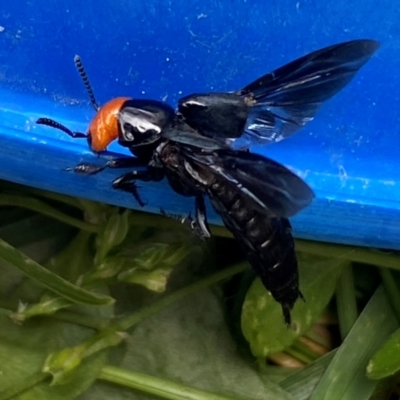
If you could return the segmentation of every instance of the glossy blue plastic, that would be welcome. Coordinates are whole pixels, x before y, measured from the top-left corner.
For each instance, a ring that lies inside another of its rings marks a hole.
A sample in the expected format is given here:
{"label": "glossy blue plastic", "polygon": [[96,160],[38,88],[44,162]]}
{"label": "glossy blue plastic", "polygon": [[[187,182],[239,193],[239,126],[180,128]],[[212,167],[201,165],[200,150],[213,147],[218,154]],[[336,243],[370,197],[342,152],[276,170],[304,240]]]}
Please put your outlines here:
{"label": "glossy blue plastic", "polygon": [[[110,181],[122,171],[106,171],[95,176],[83,176],[64,171],[82,161],[96,161],[97,157],[90,153],[85,140],[74,140],[54,129],[35,125],[35,120],[42,116],[56,119],[74,130],[84,131],[93,115],[86,92],[73,64],[75,53],[81,56],[100,104],[116,96],[163,99],[175,107],[178,98],[194,92],[236,90],[262,75],[298,57],[331,44],[358,38],[377,39],[382,47],[347,87],[324,105],[315,120],[293,137],[277,144],[251,149],[289,166],[310,184],[317,196],[312,205],[292,219],[295,237],[400,250],[400,117],[398,89],[400,85],[400,7],[391,0],[355,2],[341,0],[318,2],[314,0],[293,1],[199,0],[188,1],[132,0],[65,0],[61,3],[38,0],[20,3],[0,0],[0,178],[54,191],[133,208],[140,208],[129,195],[111,190]],[[185,214],[193,208],[193,201],[174,194],[166,183],[140,183],[142,196],[148,203],[144,210],[158,213],[160,205],[170,212]],[[210,207],[210,221],[221,224],[220,220]],[[123,152],[116,144],[108,150]]]}

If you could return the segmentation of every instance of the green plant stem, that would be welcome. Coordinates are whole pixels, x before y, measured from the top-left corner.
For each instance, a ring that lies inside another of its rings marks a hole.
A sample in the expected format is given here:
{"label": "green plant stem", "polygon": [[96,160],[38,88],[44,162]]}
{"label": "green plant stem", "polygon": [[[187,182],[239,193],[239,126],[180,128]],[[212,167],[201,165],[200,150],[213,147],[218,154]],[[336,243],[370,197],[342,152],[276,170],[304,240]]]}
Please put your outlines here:
{"label": "green plant stem", "polygon": [[343,245],[302,240],[296,240],[295,242],[297,251],[316,255],[320,255],[329,258],[342,258],[343,260],[347,260],[355,262],[365,263],[365,264],[400,270],[400,256],[392,254],[383,253],[370,250],[365,248]]}
{"label": "green plant stem", "polygon": [[304,352],[299,350],[294,347],[291,347],[286,349],[285,348],[285,352],[290,355],[290,356],[307,365],[311,363],[316,359],[308,356],[310,355],[304,353]]}
{"label": "green plant stem", "polygon": [[20,380],[20,384],[14,385],[0,392],[0,400],[5,400],[19,398],[19,395],[25,391],[38,384],[49,378],[49,374],[42,372],[38,372],[23,378],[25,379]]}
{"label": "green plant stem", "polygon": [[308,399],[311,395],[315,387],[318,383],[321,377],[332,360],[337,350],[334,350],[329,353],[321,357],[317,360],[302,369],[299,369],[295,372],[280,382],[280,386],[295,398]]}
{"label": "green plant stem", "polygon": [[68,195],[58,193],[42,189],[36,189],[38,188],[24,186],[13,182],[7,181],[1,181],[1,188],[4,194],[13,194],[22,196],[31,195],[38,196],[53,200],[81,209],[78,198]]}
{"label": "green plant stem", "polygon": [[342,273],[338,281],[336,292],[336,299],[340,330],[342,340],[344,340],[356,321],[358,317],[357,305],[356,300],[356,296],[352,266],[348,265],[343,268]]}
{"label": "green plant stem", "polygon": [[48,191],[40,189],[33,188],[29,188],[29,194],[31,193],[38,196],[48,199],[56,201],[79,209],[83,209],[82,208],[79,202],[76,198],[71,196]]}
{"label": "green plant stem", "polygon": [[99,379],[114,383],[134,389],[166,399],[175,400],[237,400],[237,398],[230,397],[219,395],[196,389],[164,379],[147,375],[142,373],[130,371],[120,368],[112,366],[104,366],[99,375]]}
{"label": "green plant stem", "polygon": [[58,312],[47,317],[55,319],[65,322],[70,323],[97,330],[103,330],[110,324],[110,319],[106,318],[97,317],[93,317],[86,315],[81,315],[73,312],[67,311],[58,311]]}
{"label": "green plant stem", "polygon": [[393,278],[391,271],[381,268],[379,270],[388,299],[391,305],[395,315],[400,324],[400,295],[399,290]]}
{"label": "green plant stem", "polygon": [[[317,255],[324,256],[328,258],[340,258],[354,262],[366,263],[365,264],[400,270],[400,255],[382,253],[365,248],[360,247],[327,243],[296,239],[295,242],[297,251]],[[168,218],[154,214],[150,214],[139,212],[132,212],[132,223],[145,226],[157,226],[165,228],[172,227],[180,223]],[[225,227],[214,225],[210,227],[213,235],[223,237],[232,237],[232,235]]]}
{"label": "green plant stem", "polygon": [[[312,241],[297,239],[295,241],[295,249],[299,252],[323,256],[329,258],[341,258],[349,261],[363,263],[370,265],[397,270],[400,270],[400,256],[371,250],[367,248]],[[221,226],[212,226],[211,230],[214,235],[225,237],[232,237],[229,231],[225,228]]]}
{"label": "green plant stem", "polygon": [[212,275],[165,296],[158,301],[144,308],[133,315],[123,318],[116,322],[115,326],[117,330],[125,331],[145,319],[158,312],[167,306],[196,291],[206,288],[245,270],[248,266],[246,262],[241,262],[243,263],[236,264],[223,270],[213,274]]}
{"label": "green plant stem", "polygon": [[316,332],[311,329],[304,335],[304,336],[309,339],[322,346],[328,349],[330,348],[332,344],[330,339],[329,341],[329,339],[325,337],[320,335]]}
{"label": "green plant stem", "polygon": [[34,198],[26,196],[0,194],[0,206],[12,206],[24,208],[43,214],[60,221],[64,223],[89,232],[95,233],[99,230],[98,226],[84,222],[78,219],[69,216],[50,206],[44,202]]}
{"label": "green plant stem", "polygon": [[[75,323],[81,323],[92,328],[100,330],[87,341],[80,345],[91,349],[83,356],[84,358],[108,347],[114,346],[120,343],[126,335],[124,332],[144,319],[160,311],[165,307],[196,291],[203,289],[242,271],[247,267],[247,263],[240,263],[210,276],[165,296],[158,301],[134,314],[124,318],[114,320],[106,326],[103,325],[104,320],[92,319],[88,318],[87,321],[75,317],[71,314],[64,313],[62,320]],[[193,399],[200,398],[207,399],[211,397],[193,397]],[[176,397],[164,397],[175,399]],[[153,393],[151,390],[149,393]]]}
{"label": "green plant stem", "polygon": [[299,352],[305,356],[309,360],[311,360],[308,362],[312,362],[316,360],[320,357],[320,354],[318,354],[305,344],[299,341],[297,341],[290,347],[294,350]]}

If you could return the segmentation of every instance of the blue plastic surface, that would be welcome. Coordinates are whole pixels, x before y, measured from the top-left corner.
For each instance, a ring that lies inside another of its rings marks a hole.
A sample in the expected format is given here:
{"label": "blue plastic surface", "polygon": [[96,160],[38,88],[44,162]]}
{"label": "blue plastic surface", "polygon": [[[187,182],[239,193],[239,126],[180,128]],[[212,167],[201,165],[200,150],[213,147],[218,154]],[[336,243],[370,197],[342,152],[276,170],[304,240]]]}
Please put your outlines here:
{"label": "blue plastic surface", "polygon": [[[295,237],[385,248],[400,249],[400,113],[399,108],[400,66],[400,8],[392,0],[353,2],[341,0],[320,2],[313,0],[291,1],[204,0],[200,1],[120,0],[51,2],[38,0],[21,3],[0,0],[0,178],[46,189],[134,208],[140,208],[130,196],[110,189],[110,181],[122,171],[109,171],[89,177],[63,171],[83,160],[92,161],[97,158],[89,152],[84,140],[73,140],[57,130],[35,125],[35,120],[41,116],[57,119],[72,129],[84,131],[94,114],[73,63],[74,54],[81,55],[99,103],[117,96],[165,99],[174,107],[178,98],[194,92],[235,90],[264,74],[300,56],[328,45],[357,38],[369,38],[381,41],[381,48],[348,86],[324,105],[315,120],[293,137],[268,147],[258,147],[253,149],[294,169],[315,190],[317,197],[311,206],[292,219]],[[161,204],[166,210],[184,214],[193,208],[193,201],[178,196],[164,183],[141,183],[143,198],[149,202],[144,210],[157,213]],[[222,223],[210,207],[210,222]],[[109,149],[118,152],[123,151],[116,145]]]}

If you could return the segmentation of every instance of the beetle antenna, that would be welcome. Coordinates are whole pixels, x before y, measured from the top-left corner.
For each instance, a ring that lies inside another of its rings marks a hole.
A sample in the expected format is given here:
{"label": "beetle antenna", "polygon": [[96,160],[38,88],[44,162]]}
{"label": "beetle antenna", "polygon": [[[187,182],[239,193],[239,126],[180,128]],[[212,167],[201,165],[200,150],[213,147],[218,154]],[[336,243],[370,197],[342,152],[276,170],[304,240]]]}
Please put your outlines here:
{"label": "beetle antenna", "polygon": [[100,108],[96,100],[91,86],[85,70],[80,57],[77,54],[74,58],[74,63],[84,84],[90,99],[92,105],[96,112],[98,112]]}
{"label": "beetle antenna", "polygon": [[67,134],[73,138],[87,138],[86,134],[80,132],[76,132],[72,131],[63,125],[56,121],[48,118],[40,118],[35,122],[40,125],[45,125],[62,131]]}

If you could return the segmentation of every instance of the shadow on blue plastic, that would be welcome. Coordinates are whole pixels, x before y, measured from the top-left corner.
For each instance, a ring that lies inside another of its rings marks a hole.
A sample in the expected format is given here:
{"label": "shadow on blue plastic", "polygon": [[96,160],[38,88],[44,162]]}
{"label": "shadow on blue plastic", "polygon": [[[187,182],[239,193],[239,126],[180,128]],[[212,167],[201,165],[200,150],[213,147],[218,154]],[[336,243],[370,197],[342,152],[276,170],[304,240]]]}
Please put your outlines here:
{"label": "shadow on blue plastic", "polygon": [[[164,99],[174,107],[178,98],[194,92],[235,90],[264,74],[298,57],[328,45],[357,38],[371,38],[382,42],[379,51],[346,88],[324,105],[313,122],[293,137],[268,147],[257,146],[251,150],[268,156],[293,169],[315,190],[317,197],[311,206],[292,219],[295,237],[385,248],[400,249],[400,146],[399,75],[400,49],[398,45],[400,10],[393,1],[383,0],[378,8],[375,1],[367,0],[361,4],[347,1],[325,2],[284,0],[279,2],[213,1],[103,1],[100,7],[98,2],[70,0],[50,8],[45,0],[37,0],[21,6],[10,2],[1,6],[0,14],[0,178],[59,192],[132,208],[140,208],[129,195],[111,190],[110,181],[124,171],[105,171],[95,176],[83,176],[64,171],[82,161],[95,162],[99,158],[89,152],[85,139],[75,140],[54,129],[35,125],[37,117],[52,117],[74,130],[85,131],[94,113],[73,63],[74,54],[81,55],[99,103],[117,96]],[[168,211],[185,214],[193,208],[193,201],[176,195],[163,183],[140,183],[142,196],[148,203],[144,210],[158,213],[161,206]],[[108,150],[119,153],[129,154],[114,143]],[[222,223],[210,207],[210,222]]]}

